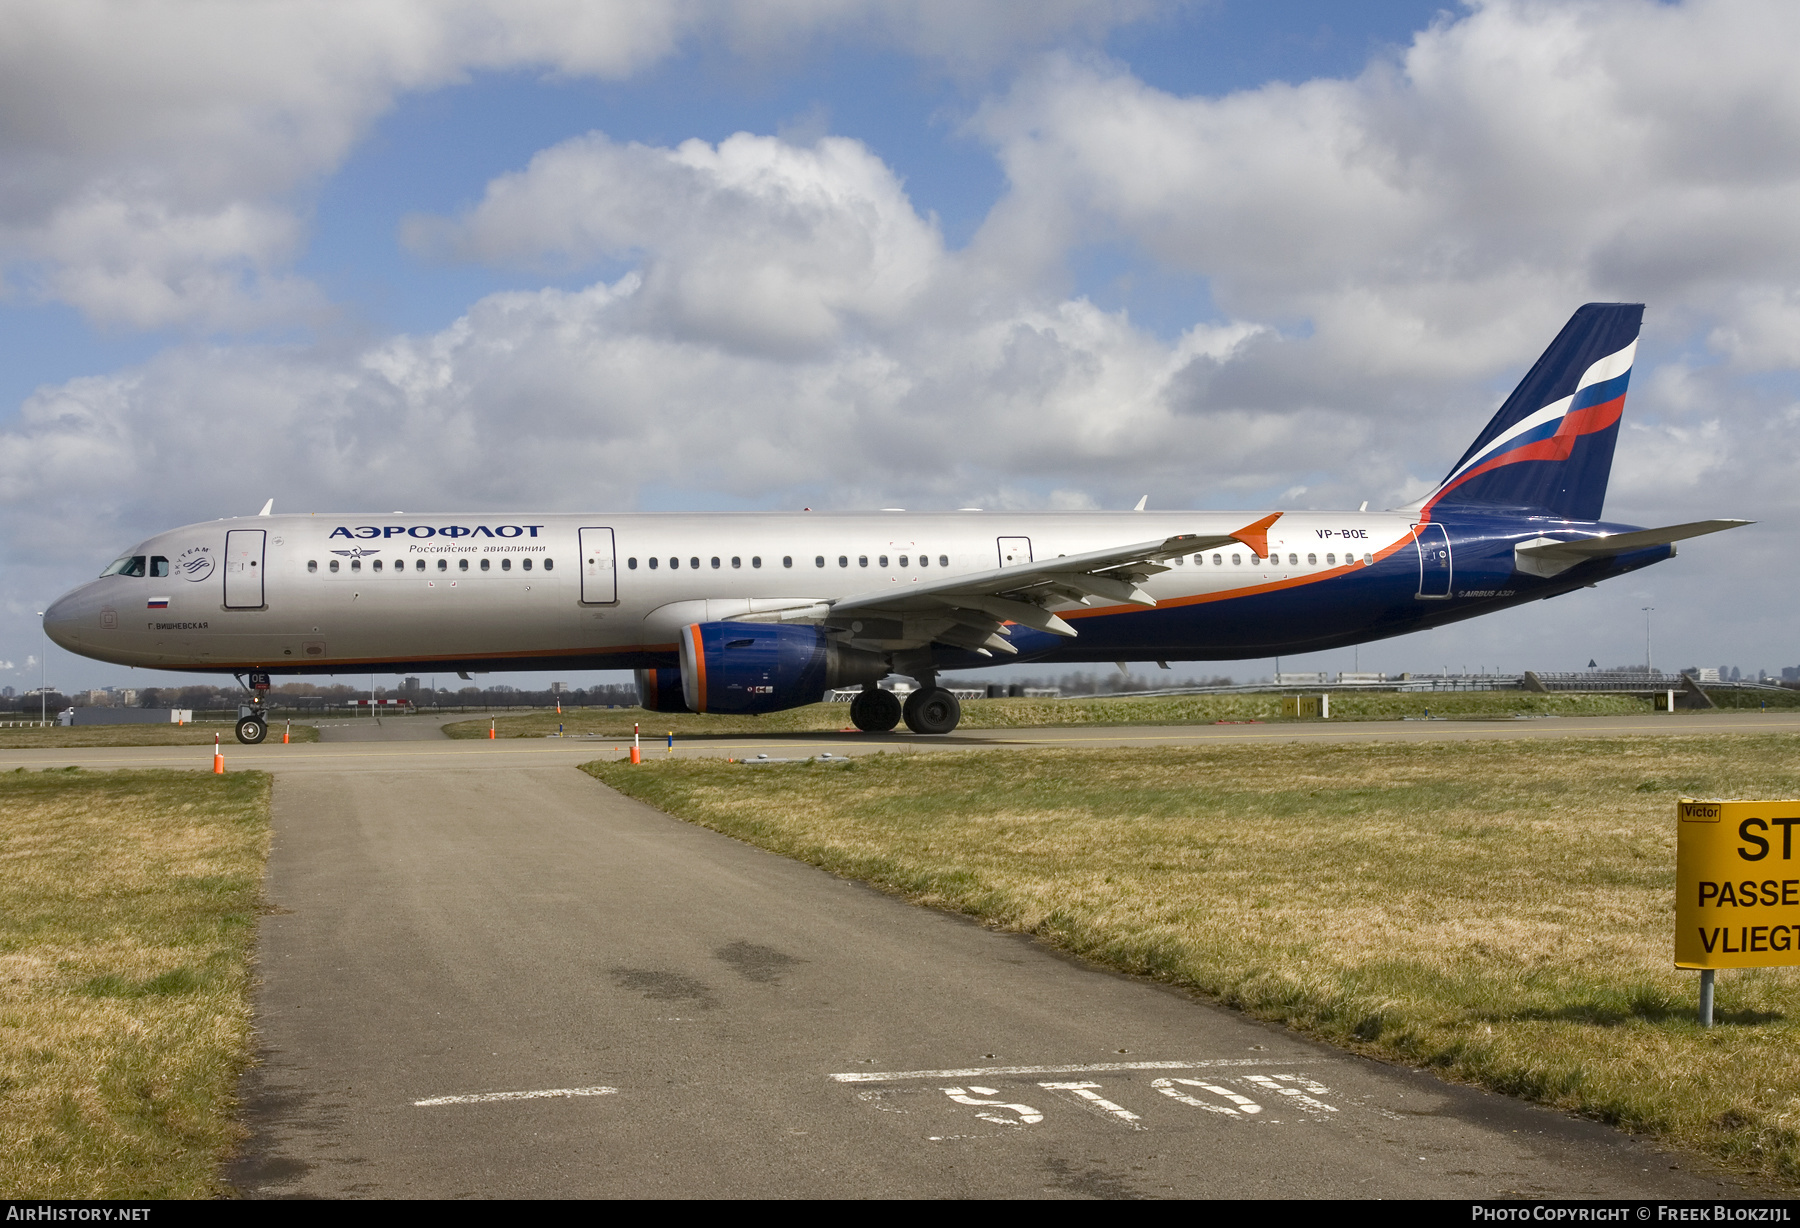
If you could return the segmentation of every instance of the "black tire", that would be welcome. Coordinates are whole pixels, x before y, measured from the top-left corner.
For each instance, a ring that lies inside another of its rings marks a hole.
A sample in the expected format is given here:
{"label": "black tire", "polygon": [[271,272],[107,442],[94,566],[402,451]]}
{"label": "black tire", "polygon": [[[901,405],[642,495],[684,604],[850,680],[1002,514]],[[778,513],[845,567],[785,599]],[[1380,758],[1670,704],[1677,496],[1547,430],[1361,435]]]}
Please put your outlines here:
{"label": "black tire", "polygon": [[960,704],[952,693],[942,688],[912,692],[905,703],[903,715],[908,728],[918,734],[939,735],[953,732],[960,720]]}
{"label": "black tire", "polygon": [[889,691],[877,689],[861,691],[851,702],[851,721],[857,729],[867,732],[887,732],[895,728],[902,718],[902,707],[900,701]]}
{"label": "black tire", "polygon": [[268,730],[265,722],[257,717],[247,716],[239,719],[236,725],[236,737],[239,742],[246,745],[258,745],[266,739]]}

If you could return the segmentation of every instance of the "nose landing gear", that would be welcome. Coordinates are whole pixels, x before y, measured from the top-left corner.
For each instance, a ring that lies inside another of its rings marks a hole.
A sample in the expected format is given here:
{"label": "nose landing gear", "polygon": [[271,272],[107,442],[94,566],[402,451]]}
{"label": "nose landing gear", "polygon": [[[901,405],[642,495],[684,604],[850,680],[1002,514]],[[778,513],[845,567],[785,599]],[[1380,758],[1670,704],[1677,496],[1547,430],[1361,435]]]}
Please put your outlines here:
{"label": "nose landing gear", "polygon": [[266,703],[266,696],[271,684],[270,676],[263,672],[250,672],[247,679],[242,675],[237,675],[240,685],[245,685],[254,692],[250,703],[240,705],[235,730],[237,740],[244,745],[258,745],[266,739],[268,733]]}

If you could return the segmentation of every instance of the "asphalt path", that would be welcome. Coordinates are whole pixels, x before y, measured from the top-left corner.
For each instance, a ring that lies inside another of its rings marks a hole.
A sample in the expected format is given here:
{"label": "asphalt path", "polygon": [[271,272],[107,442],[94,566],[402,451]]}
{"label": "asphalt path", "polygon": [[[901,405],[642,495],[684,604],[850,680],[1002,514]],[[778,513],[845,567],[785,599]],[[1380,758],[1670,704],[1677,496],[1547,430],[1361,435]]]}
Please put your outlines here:
{"label": "asphalt path", "polygon": [[[324,727],[322,744],[226,748],[227,768],[275,770],[274,828],[255,1002],[257,1058],[243,1088],[249,1141],[227,1176],[243,1195],[267,1197],[1523,1197],[1720,1198],[1761,1192],[1606,1128],[1345,1054],[1145,981],[1091,969],[1025,939],[921,908],[660,814],[573,770],[624,745],[611,739],[447,740],[426,717]],[[938,739],[868,735],[684,740],[675,753],[742,756],[1028,747],[1800,731],[1800,718],[1754,714],[1518,722],[1432,722],[978,731]],[[0,751],[0,767],[210,767],[210,747]]]}
{"label": "asphalt path", "polygon": [[228,1176],[245,1196],[394,1197],[1729,1197],[1740,1188],[1612,1130],[1340,1053],[1145,981],[1096,971],[1021,938],[918,907],[660,814],[559,763],[476,755],[439,759],[436,772],[285,773],[278,781],[256,1009],[259,1060],[244,1086],[251,1142]]}

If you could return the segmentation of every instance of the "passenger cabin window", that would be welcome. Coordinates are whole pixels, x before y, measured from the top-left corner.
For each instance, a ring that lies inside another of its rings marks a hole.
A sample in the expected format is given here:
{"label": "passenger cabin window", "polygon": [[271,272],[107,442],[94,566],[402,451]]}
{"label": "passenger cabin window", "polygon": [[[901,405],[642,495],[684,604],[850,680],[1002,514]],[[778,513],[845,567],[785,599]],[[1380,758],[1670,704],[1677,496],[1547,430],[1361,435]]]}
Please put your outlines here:
{"label": "passenger cabin window", "polygon": [[659,565],[659,560],[653,556],[647,559],[650,570],[651,569],[657,569]]}
{"label": "passenger cabin window", "polygon": [[680,565],[680,561],[678,557],[671,557],[669,560],[669,565],[670,569],[679,569]]}
{"label": "passenger cabin window", "polygon": [[889,566],[889,557],[884,555],[878,557],[878,566],[885,569]]}
{"label": "passenger cabin window", "polygon": [[[441,572],[447,571],[448,567],[448,560],[440,557],[437,561],[437,569]],[[419,560],[419,569],[423,571],[424,565],[424,559]]]}
{"label": "passenger cabin window", "polygon": [[627,563],[628,569],[635,570],[638,566],[638,560],[634,557],[629,557]]}
{"label": "passenger cabin window", "polygon": [[[382,560],[375,560],[372,565],[372,570],[378,573],[382,571]],[[397,566],[396,570],[402,569],[405,563],[401,562]]]}
{"label": "passenger cabin window", "polygon": [[512,561],[510,557],[501,559],[501,568],[502,572],[511,570]]}
{"label": "passenger cabin window", "polygon": [[307,569],[309,573],[316,573],[318,569],[317,560],[308,560]]}
{"label": "passenger cabin window", "polygon": [[351,562],[351,572],[356,573],[361,571],[361,559],[353,559]]}
{"label": "passenger cabin window", "polygon": [[865,568],[869,566],[869,561],[868,556],[858,556],[858,565]]}
{"label": "passenger cabin window", "polygon": [[903,569],[909,565],[909,556],[903,555],[898,558],[899,567]]}
{"label": "passenger cabin window", "polygon": [[[486,572],[490,570],[491,559],[485,557],[480,560],[480,570]],[[635,559],[632,564],[635,566]]]}
{"label": "passenger cabin window", "polygon": [[522,569],[528,571],[532,569],[532,559],[528,557],[521,560],[521,565]]}
{"label": "passenger cabin window", "polygon": [[340,568],[340,563],[338,559],[334,559],[329,561],[329,571],[333,573],[339,572]]}
{"label": "passenger cabin window", "polygon": [[553,559],[547,558],[543,560],[543,569],[546,571],[552,571],[554,566]]}
{"label": "passenger cabin window", "polygon": [[790,556],[784,556],[782,561],[785,568],[791,568],[793,564],[792,557]]}
{"label": "passenger cabin window", "polygon": [[1218,566],[1222,565],[1222,554],[1215,553],[1212,557],[1212,563],[1214,566]]}
{"label": "passenger cabin window", "polygon": [[741,556],[732,556],[731,563],[732,568],[737,569],[741,567]]}
{"label": "passenger cabin window", "polygon": [[842,568],[847,568],[849,564],[848,557],[846,556],[839,556],[838,565]]}
{"label": "passenger cabin window", "polygon": [[1242,564],[1242,559],[1240,555],[1234,552],[1231,557],[1231,561],[1234,566]]}
{"label": "passenger cabin window", "polygon": [[1289,566],[1298,566],[1298,555],[1294,553],[1290,553],[1288,557]]}
{"label": "passenger cabin window", "polygon": [[700,565],[700,561],[698,557],[694,557],[690,559],[689,565],[691,569],[699,569]]}
{"label": "passenger cabin window", "polygon": [[1316,553],[1308,553],[1307,558],[1307,564],[1310,566],[1317,566],[1317,557]]}
{"label": "passenger cabin window", "polygon": [[1336,558],[1334,553],[1327,553],[1326,558],[1326,562],[1327,566],[1335,566],[1336,562]]}
{"label": "passenger cabin window", "polygon": [[[711,569],[720,569],[721,565],[721,560],[719,556],[713,556],[710,561]],[[546,560],[546,569],[549,569],[549,560]]]}
{"label": "passenger cabin window", "polygon": [[816,556],[815,561],[815,566],[819,568],[824,568],[826,564],[825,556]]}
{"label": "passenger cabin window", "polygon": [[921,555],[919,558],[919,567],[929,567],[930,563],[930,559],[929,555]]}
{"label": "passenger cabin window", "polygon": [[751,563],[752,568],[759,569],[763,565],[760,556],[752,556]]}
{"label": "passenger cabin window", "polygon": [[1372,565],[1372,555],[1368,553],[1365,553],[1362,560],[1365,565]]}
{"label": "passenger cabin window", "polygon": [[458,567],[460,571],[465,572],[469,570],[469,560],[466,558],[462,558],[458,560]]}

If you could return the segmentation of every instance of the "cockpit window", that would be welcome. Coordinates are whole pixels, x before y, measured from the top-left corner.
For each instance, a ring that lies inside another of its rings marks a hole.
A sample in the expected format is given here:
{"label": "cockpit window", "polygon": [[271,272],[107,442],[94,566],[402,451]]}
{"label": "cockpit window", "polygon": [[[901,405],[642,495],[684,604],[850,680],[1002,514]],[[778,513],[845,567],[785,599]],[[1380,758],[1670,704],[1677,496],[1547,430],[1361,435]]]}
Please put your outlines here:
{"label": "cockpit window", "polygon": [[170,569],[169,558],[162,556],[151,556],[149,575],[153,577],[166,577],[170,575]]}
{"label": "cockpit window", "polygon": [[102,577],[115,575],[135,577],[145,577],[147,560],[147,556],[129,555],[118,559],[101,573]]}

